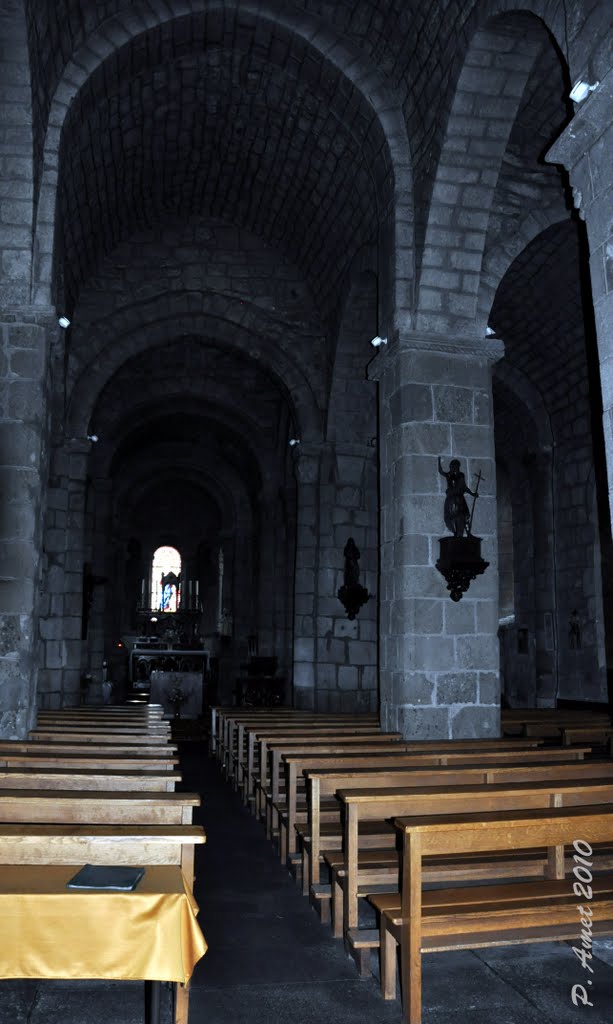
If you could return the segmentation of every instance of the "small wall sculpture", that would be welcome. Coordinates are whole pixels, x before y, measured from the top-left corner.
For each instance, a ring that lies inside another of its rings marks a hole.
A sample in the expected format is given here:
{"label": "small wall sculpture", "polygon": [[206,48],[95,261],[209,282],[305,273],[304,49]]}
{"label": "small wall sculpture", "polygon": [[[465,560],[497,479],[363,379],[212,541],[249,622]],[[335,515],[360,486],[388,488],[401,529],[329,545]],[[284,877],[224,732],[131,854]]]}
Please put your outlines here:
{"label": "small wall sculpture", "polygon": [[[443,516],[445,524],[453,536],[439,539],[440,554],[435,566],[446,580],[451,599],[457,603],[467,591],[471,582],[484,572],[490,564],[481,557],[481,538],[472,535],[472,527],[475,505],[482,477],[480,471],[476,474],[477,478],[475,490],[471,490],[467,484],[458,459],[451,459],[448,470],[444,471],[440,456],[438,460],[438,471],[446,480],[446,491]],[[466,499],[466,493],[474,497],[470,511]]]}
{"label": "small wall sculpture", "polygon": [[337,592],[337,596],[345,608],[347,615],[350,620],[354,619],[362,607],[368,600],[370,596],[366,588],[359,583],[359,564],[360,552],[351,536],[344,547],[344,582]]}

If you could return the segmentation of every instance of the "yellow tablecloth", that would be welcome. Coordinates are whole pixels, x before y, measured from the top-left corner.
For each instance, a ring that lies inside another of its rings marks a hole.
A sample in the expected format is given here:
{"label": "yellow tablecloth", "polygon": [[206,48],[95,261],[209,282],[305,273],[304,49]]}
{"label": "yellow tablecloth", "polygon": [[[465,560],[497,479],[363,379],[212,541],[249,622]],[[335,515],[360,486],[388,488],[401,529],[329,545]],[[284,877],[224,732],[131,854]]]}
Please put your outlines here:
{"label": "yellow tablecloth", "polygon": [[135,891],[123,892],[66,889],[66,884],[81,866],[0,865],[0,978],[97,979],[172,981],[187,984],[196,963],[206,952],[207,946],[196,919],[198,908],[177,866],[148,866]]}

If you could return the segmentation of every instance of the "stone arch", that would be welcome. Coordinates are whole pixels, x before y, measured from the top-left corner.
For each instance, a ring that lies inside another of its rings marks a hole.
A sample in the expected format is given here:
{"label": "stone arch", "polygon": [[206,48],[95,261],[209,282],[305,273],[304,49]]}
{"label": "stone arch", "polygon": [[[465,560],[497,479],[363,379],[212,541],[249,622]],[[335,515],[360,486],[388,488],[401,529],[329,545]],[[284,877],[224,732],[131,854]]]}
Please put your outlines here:
{"label": "stone arch", "polygon": [[341,320],[330,381],[330,398],[327,408],[326,436],[328,440],[341,441],[365,444],[376,434],[376,389],[374,383],[368,380],[364,372],[365,364],[375,350],[370,348],[369,341],[377,333],[377,278],[374,270],[363,270],[356,277],[347,295]]}
{"label": "stone arch", "polygon": [[[380,223],[389,223],[399,271],[388,284],[395,289],[390,305],[406,306],[407,283],[413,276],[413,242],[412,179],[408,137],[400,105],[383,76],[373,65],[366,66],[363,57],[338,34],[305,12],[292,12],[282,3],[270,0],[266,3],[247,2],[242,4],[239,13],[283,26],[287,31],[300,37],[347,80],[372,110],[384,138],[392,173],[390,210],[383,212]],[[155,26],[168,23],[178,18],[225,9],[220,1],[194,0],[189,5],[181,0],[170,0],[162,6],[139,0],[130,5],[130,11],[118,12],[87,38],[65,67],[52,99],[45,132],[35,227],[33,300],[41,305],[50,301],[54,255],[55,205],[58,183],[58,163],[61,133],[70,106],[92,73],[119,48]]]}
{"label": "stone arch", "polygon": [[223,309],[211,310],[216,298],[197,293],[177,294],[123,309],[104,322],[104,333],[114,339],[103,351],[98,351],[86,367],[81,370],[70,396],[66,430],[70,436],[85,437],[97,397],[109,379],[127,359],[184,334],[199,334],[213,343],[221,343],[253,359],[262,359],[263,364],[288,397],[295,421],[305,439],[318,439],[321,434],[321,415],[318,403],[305,373],[298,368],[293,360],[273,344],[282,329],[280,324],[274,325],[266,317],[252,319],[246,326],[247,311],[241,316],[224,300]]}
{"label": "stone arch", "polygon": [[560,221],[559,210],[549,207],[539,207],[532,210],[522,221],[516,234],[501,241],[499,245],[487,251],[483,260],[477,303],[477,317],[480,322],[488,319],[498,287],[507,271],[516,258],[539,234]]}
{"label": "stone arch", "polygon": [[419,329],[436,331],[453,329],[454,333],[479,334],[481,325],[475,328],[478,291],[491,207],[507,143],[531,69],[547,28],[539,16],[509,4],[503,14],[499,5],[491,10],[489,19],[474,31],[457,84],[433,188],[419,281],[416,321]]}
{"label": "stone arch", "polygon": [[550,419],[540,392],[523,372],[511,366],[506,361],[500,361],[494,368],[494,383],[499,382],[509,391],[515,395],[529,413],[537,433],[535,440],[535,447],[541,450],[549,450],[553,445],[553,433]]}

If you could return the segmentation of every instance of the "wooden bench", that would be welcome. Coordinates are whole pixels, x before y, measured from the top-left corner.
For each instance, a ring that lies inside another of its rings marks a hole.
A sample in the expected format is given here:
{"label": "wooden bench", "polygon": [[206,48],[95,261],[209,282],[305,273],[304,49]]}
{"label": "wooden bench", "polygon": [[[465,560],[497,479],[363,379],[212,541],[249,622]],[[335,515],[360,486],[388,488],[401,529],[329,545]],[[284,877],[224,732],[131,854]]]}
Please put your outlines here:
{"label": "wooden bench", "polygon": [[[93,737],[101,734],[97,728],[85,743],[39,742],[0,744],[0,755],[16,757],[15,747],[22,748],[31,764],[49,750],[55,768],[45,770],[42,780],[32,768],[0,768],[0,786],[8,782],[7,787],[0,789],[0,862],[56,864],[58,854],[61,863],[106,862],[102,853],[107,843],[107,863],[129,863],[176,864],[191,893],[194,881],[194,843],[205,841],[203,829],[192,826],[193,807],[201,803],[197,794],[174,793],[174,785],[181,775],[170,770],[170,760],[177,764],[178,759],[165,757],[161,771],[148,766],[160,763],[160,756],[176,750],[167,737],[148,748],[153,753],[147,757],[141,744],[122,745],[122,730],[111,731],[113,742],[99,744]],[[187,991],[181,991],[176,1000],[176,1022],[187,1022]],[[123,763],[134,767],[117,775]],[[143,731],[140,743],[146,743],[150,734]],[[25,854],[17,852],[15,842],[25,848]],[[83,762],[97,767],[75,768]],[[129,751],[126,757],[116,756],[122,750]],[[140,838],[134,847],[135,834]]]}
{"label": "wooden bench", "polygon": [[562,728],[575,726],[610,725],[611,721],[609,714],[605,712],[594,712],[570,711],[563,709],[523,709],[513,711],[503,710],[501,717],[501,727],[503,735],[513,735],[536,736],[560,738]]}
{"label": "wooden bench", "polygon": [[[340,849],[342,845],[341,803],[337,798],[337,791],[356,788],[377,790],[408,786],[448,786],[492,783],[515,780],[536,781],[544,777],[540,767],[499,765],[483,768],[476,765],[454,767],[421,769],[406,761],[407,755],[386,756],[374,755],[343,761],[332,766],[328,760],[311,764],[304,762],[302,767],[306,783],[308,821],[304,824],[296,823],[295,828],[302,856],[302,869],[303,893],[310,894],[312,887],[320,884],[320,864],[322,845],[328,850]],[[588,778],[613,776],[613,763],[608,760],[584,761],[563,761],[547,767],[547,778]],[[325,819],[321,813],[322,806],[326,808]]]}
{"label": "wooden bench", "polygon": [[[613,804],[606,805],[459,814],[398,819],[396,823],[403,835],[402,890],[393,907],[385,897],[372,897],[371,901],[380,913],[381,983],[384,999],[396,998],[396,944],[400,945],[402,1016],[404,1024],[421,1024],[422,991],[421,962],[422,953],[541,941],[574,941],[581,947],[582,924],[578,905],[586,901],[574,893],[571,881],[564,877],[563,849],[579,838],[593,847],[613,842]],[[535,848],[547,850],[549,879],[503,885],[422,891],[425,857],[471,855],[491,851],[525,850]],[[613,874],[593,877],[593,898],[589,901],[591,934],[613,934]]]}
{"label": "wooden bench", "polygon": [[0,823],[31,823],[143,824],[186,825],[192,824],[193,808],[201,805],[200,796],[195,793],[167,791],[129,790],[102,790],[88,791],[74,790],[6,789],[0,788]]}
{"label": "wooden bench", "polygon": [[135,749],[134,755],[116,755],[112,753],[106,753],[99,754],[94,751],[88,751],[84,747],[83,752],[72,754],[50,753],[0,753],[0,767],[17,766],[33,768],[59,766],[77,768],[92,767],[149,770],[171,769],[178,764],[179,759],[175,756],[164,756],[163,752],[158,755],[146,755],[140,756]]}
{"label": "wooden bench", "polygon": [[602,725],[587,725],[583,726],[562,727],[562,741],[563,745],[571,745],[577,743],[584,743],[588,742],[605,746],[609,740],[613,737],[613,727]]}
{"label": "wooden bench", "polygon": [[[311,741],[331,742],[333,738],[377,738],[384,735],[378,726],[344,721],[334,721],[323,723],[292,724],[287,726],[247,726],[243,724],[238,726],[237,748],[233,757],[233,766],[229,772],[234,781],[234,787],[242,789],[244,802],[248,802],[250,783],[256,769],[263,765],[263,773],[265,777],[267,750],[268,744],[273,743]],[[399,738],[401,734],[392,734]]]}
{"label": "wooden bench", "polygon": [[222,764],[228,763],[235,750],[243,750],[244,728],[284,726],[290,728],[299,725],[310,728],[333,723],[365,725],[380,731],[378,717],[371,714],[328,714],[290,709],[285,709],[282,715],[266,713],[253,715],[253,710],[235,709],[233,713],[225,716],[218,744],[218,756]]}
{"label": "wooden bench", "polygon": [[[261,762],[259,772],[255,774],[254,784],[256,815],[265,820],[268,838],[278,831],[278,824],[275,828],[274,816],[278,814],[289,793],[286,771],[286,764],[293,764],[293,759],[308,755],[337,757],[382,752],[404,753],[404,747],[398,738],[398,734],[382,734],[366,737],[344,737],[334,740],[321,740],[274,742],[260,753]],[[294,785],[299,776],[290,770],[290,785]],[[268,774],[265,767],[267,757],[270,762],[270,785],[267,785]],[[284,777],[286,781],[284,791],[282,783]]]}
{"label": "wooden bench", "polygon": [[[379,808],[390,821],[396,816],[422,815],[436,806],[436,814],[475,810],[498,810],[583,804],[610,803],[613,795],[612,781],[610,777],[580,780],[544,779],[539,781],[433,787],[418,787],[389,790],[367,791],[367,800],[379,797]],[[358,930],[358,899],[378,891],[398,891],[399,855],[393,845],[394,834],[385,834],[389,846],[383,849],[373,829],[370,839],[375,849],[361,849],[354,839],[345,851],[325,853],[325,859],[331,871],[333,931],[336,937],[344,936],[363,973],[366,969],[372,938]],[[440,859],[427,863],[426,880],[430,882],[471,881],[482,879],[543,875],[547,865],[537,850],[521,857],[509,849],[503,856],[477,859]],[[349,802],[358,803],[365,791],[350,791]],[[607,867],[613,869],[613,851],[609,851]]]}
{"label": "wooden bench", "polygon": [[24,789],[36,787],[42,790],[73,790],[86,791],[105,790],[174,791],[176,784],[182,781],[181,772],[164,769],[148,769],[142,772],[136,768],[129,769],[101,767],[65,768],[61,762],[52,767],[18,766],[0,767],[0,787]]}
{"label": "wooden bench", "polygon": [[229,719],[229,727],[233,732],[228,733],[224,753],[224,762],[227,775],[233,778],[236,788],[241,784],[241,777],[249,779],[254,768],[255,753],[259,735],[322,735],[345,731],[359,733],[380,733],[381,729],[376,721],[370,720],[365,721],[363,716],[337,715],[296,715],[282,722],[277,719],[260,718],[254,723],[248,716]]}
{"label": "wooden bench", "polygon": [[354,749],[359,746],[376,750],[383,745],[400,744],[401,733],[383,733],[376,728],[358,732],[339,732],[335,729],[332,733],[312,731],[305,734],[279,733],[270,734],[260,733],[253,735],[259,749],[258,763],[253,765],[252,775],[247,777],[247,785],[253,785],[256,811],[260,815],[264,805],[258,795],[264,795],[268,785],[268,762],[270,749],[270,765],[271,793],[278,797],[278,787],[280,776],[280,759],[285,750],[319,750]]}
{"label": "wooden bench", "polygon": [[50,743],[39,741],[0,741],[0,755],[16,753],[29,754],[52,754],[61,756],[73,754],[100,755],[106,754],[124,756],[159,756],[161,751],[166,755],[176,756],[178,752],[178,745],[169,743],[162,748],[157,744],[147,745],[124,744],[123,742],[91,743],[83,744],[73,741]]}
{"label": "wooden bench", "polygon": [[[407,751],[407,767],[412,763],[414,767],[445,766],[477,764],[483,766],[499,764],[503,758],[505,765],[553,762],[559,759],[583,759],[584,755],[590,751],[589,747],[555,749],[525,748],[514,750],[505,750],[502,754],[496,750],[472,751],[468,749],[461,751],[421,751],[417,753]],[[274,790],[271,789],[271,805],[276,806],[279,820],[281,858],[285,864],[286,857],[296,852],[296,843],[295,826],[298,820],[297,803],[297,792],[298,780],[307,766],[303,759],[304,749],[297,751],[281,751],[281,757],[285,767],[286,785],[286,803],[282,806],[280,800],[274,801]],[[325,753],[321,747],[311,753]],[[410,763],[408,757],[414,759]]]}
{"label": "wooden bench", "polygon": [[[367,824],[371,826],[368,841],[370,847],[394,847],[394,834],[389,827],[390,820],[401,813],[400,806],[406,807],[414,788],[427,787],[428,791],[438,786],[443,793],[465,785],[512,785],[545,783],[551,785],[574,780],[591,782],[598,779],[613,780],[613,762],[603,761],[561,762],[554,764],[506,765],[492,766],[480,775],[469,768],[442,768],[428,776],[426,772],[412,773],[412,783],[387,789],[366,788],[337,791],[343,810],[342,848],[344,877],[343,888],[343,931],[348,932],[358,926],[359,866],[360,834]],[[321,852],[325,859],[327,850]]]}
{"label": "wooden bench", "polygon": [[226,755],[234,751],[237,739],[238,731],[241,725],[251,725],[255,727],[258,723],[271,725],[295,722],[315,722],[319,717],[316,712],[308,711],[302,712],[292,708],[280,708],[276,709],[266,708],[248,708],[234,707],[223,710],[218,710],[216,727],[215,723],[215,708],[212,712],[211,735],[211,743],[212,751],[222,764],[226,761]]}
{"label": "wooden bench", "polygon": [[131,727],[126,729],[110,727],[106,729],[84,729],[80,727],[69,728],[65,727],[56,730],[34,729],[28,735],[29,741],[34,742],[42,741],[47,743],[54,742],[78,742],[79,744],[120,742],[136,746],[141,744],[154,745],[161,747],[166,746],[169,740],[169,734],[165,732],[149,731],[135,732]]}

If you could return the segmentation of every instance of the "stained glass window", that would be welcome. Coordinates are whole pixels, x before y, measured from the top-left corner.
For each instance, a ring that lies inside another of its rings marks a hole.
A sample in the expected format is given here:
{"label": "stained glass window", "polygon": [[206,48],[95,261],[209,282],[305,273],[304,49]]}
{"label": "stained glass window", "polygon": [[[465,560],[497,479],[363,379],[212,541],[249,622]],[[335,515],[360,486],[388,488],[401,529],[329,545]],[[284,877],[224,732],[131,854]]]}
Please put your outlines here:
{"label": "stained glass window", "polygon": [[179,552],[171,546],[161,546],[155,551],[152,562],[151,584],[152,608],[161,612],[175,612],[179,609],[181,594],[181,558]]}

